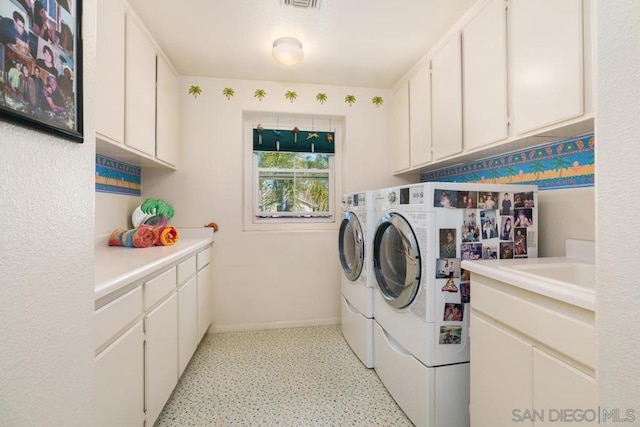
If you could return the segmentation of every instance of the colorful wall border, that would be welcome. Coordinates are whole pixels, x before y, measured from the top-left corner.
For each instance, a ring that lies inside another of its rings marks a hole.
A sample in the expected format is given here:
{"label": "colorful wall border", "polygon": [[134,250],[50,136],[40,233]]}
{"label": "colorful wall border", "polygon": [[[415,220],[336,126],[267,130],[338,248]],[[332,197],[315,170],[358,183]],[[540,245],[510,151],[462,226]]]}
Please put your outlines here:
{"label": "colorful wall border", "polygon": [[96,192],[110,193],[140,197],[141,195],[141,168],[137,166],[122,162],[111,158],[96,154],[95,187]]}
{"label": "colorful wall border", "polygon": [[595,144],[594,133],[584,135],[498,156],[461,164],[421,174],[421,182],[439,181],[444,182],[508,184],[537,184],[540,190],[590,187],[595,185],[595,161],[594,150]]}

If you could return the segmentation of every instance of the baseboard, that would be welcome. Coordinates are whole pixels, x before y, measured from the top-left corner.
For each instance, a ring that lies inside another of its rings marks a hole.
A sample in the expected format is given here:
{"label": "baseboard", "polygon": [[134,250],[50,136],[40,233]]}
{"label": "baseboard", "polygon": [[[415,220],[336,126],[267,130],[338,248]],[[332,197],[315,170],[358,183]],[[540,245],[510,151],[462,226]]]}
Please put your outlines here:
{"label": "baseboard", "polygon": [[250,323],[230,325],[211,325],[207,332],[208,334],[230,332],[256,330],[271,329],[292,328],[301,327],[322,326],[340,324],[340,318],[339,318],[317,319],[299,321],[285,321],[265,323]]}

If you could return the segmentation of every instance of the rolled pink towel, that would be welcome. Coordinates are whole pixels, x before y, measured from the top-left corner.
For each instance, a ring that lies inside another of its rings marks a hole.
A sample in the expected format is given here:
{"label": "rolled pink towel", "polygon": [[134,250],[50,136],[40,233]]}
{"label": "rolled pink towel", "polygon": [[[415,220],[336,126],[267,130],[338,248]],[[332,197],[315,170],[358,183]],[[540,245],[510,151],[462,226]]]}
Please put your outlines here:
{"label": "rolled pink towel", "polygon": [[174,226],[170,225],[162,225],[156,226],[142,225],[138,228],[152,228],[156,230],[158,234],[158,238],[155,244],[157,246],[168,246],[176,244],[179,240],[179,235],[178,231]]}
{"label": "rolled pink towel", "polygon": [[128,247],[145,248],[154,246],[158,240],[158,230],[153,227],[140,227],[135,229],[127,230],[121,228],[114,230],[110,236],[109,241],[109,246],[121,246]]}

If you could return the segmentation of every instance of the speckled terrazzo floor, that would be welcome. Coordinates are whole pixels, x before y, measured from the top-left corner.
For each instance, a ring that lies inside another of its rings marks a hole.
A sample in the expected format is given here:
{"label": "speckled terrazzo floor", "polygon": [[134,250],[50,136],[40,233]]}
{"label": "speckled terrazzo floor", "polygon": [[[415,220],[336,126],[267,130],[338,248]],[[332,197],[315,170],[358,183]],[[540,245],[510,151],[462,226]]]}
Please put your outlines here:
{"label": "speckled terrazzo floor", "polygon": [[156,422],[155,426],[379,426],[413,426],[392,399],[372,369],[365,368],[351,350],[341,334],[339,325],[326,326],[210,334],[203,339],[167,404]]}

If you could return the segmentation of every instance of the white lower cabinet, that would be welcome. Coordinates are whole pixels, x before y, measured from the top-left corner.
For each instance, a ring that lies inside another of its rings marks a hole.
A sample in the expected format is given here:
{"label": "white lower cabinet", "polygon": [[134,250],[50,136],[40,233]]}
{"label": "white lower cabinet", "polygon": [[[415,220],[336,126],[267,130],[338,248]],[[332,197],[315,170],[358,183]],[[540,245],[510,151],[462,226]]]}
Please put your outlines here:
{"label": "white lower cabinet", "polygon": [[147,423],[152,426],[177,383],[178,359],[178,315],[177,294],[173,293],[170,297],[147,315],[145,320],[146,336],[145,359],[145,391],[147,418]]}
{"label": "white lower cabinet", "polygon": [[211,323],[212,274],[210,261],[211,251],[209,246],[196,254],[195,250],[180,261],[125,287],[129,290],[120,295],[107,296],[96,302],[95,323],[95,406],[94,422],[96,426],[120,427],[153,425],[169,398],[201,339]]}
{"label": "white lower cabinet", "polygon": [[197,311],[198,301],[196,276],[194,274],[178,291],[178,325],[179,329],[178,334],[179,339],[178,368],[178,375],[181,376],[195,351],[199,340],[197,325],[198,321]]}
{"label": "white lower cabinet", "polygon": [[212,321],[212,315],[211,310],[213,294],[212,283],[212,267],[210,263],[210,249],[207,249],[198,255],[198,263],[197,282],[198,290],[197,294],[198,300],[198,307],[197,311],[198,319],[198,325],[197,329],[198,341],[200,341],[207,331]]}
{"label": "white lower cabinet", "polygon": [[144,336],[142,320],[140,320],[124,333],[96,357],[94,366],[95,388],[94,403],[95,401],[94,425],[107,427],[120,426],[124,427],[133,426],[142,426],[145,418],[143,385],[144,379],[144,359],[143,348]]}
{"label": "white lower cabinet", "polygon": [[577,369],[570,364],[555,357],[544,351],[534,347],[532,354],[532,386],[534,407],[547,409],[547,421],[560,415],[550,411],[564,409],[593,410],[597,409],[595,378]]}
{"label": "white lower cabinet", "polygon": [[542,425],[578,425],[597,413],[595,374],[596,341],[594,312],[471,273],[471,280],[474,294],[471,300],[470,335],[470,364],[471,368],[470,401],[471,427],[513,425],[531,426]]}
{"label": "white lower cabinet", "polygon": [[[528,343],[473,314],[471,318],[470,358],[471,362],[470,383],[470,403],[471,425],[477,427],[510,425],[512,418],[512,410],[517,409],[523,410],[531,408],[531,382],[530,378],[531,362],[531,348]],[[522,422],[524,426],[532,425]]]}

